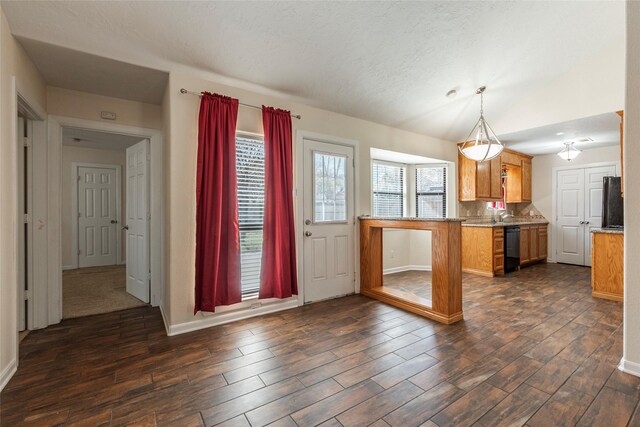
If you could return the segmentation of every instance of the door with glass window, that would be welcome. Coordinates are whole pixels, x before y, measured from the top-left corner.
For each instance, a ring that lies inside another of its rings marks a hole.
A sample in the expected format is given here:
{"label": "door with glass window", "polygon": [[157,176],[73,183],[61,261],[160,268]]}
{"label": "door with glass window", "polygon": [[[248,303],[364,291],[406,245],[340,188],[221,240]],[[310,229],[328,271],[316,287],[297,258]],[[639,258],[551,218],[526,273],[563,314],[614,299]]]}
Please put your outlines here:
{"label": "door with glass window", "polygon": [[305,303],[343,296],[355,292],[355,259],[354,249],[355,227],[354,200],[354,151],[351,147],[305,139],[303,144],[304,156],[304,189],[303,212],[304,216],[303,271],[303,290]]}

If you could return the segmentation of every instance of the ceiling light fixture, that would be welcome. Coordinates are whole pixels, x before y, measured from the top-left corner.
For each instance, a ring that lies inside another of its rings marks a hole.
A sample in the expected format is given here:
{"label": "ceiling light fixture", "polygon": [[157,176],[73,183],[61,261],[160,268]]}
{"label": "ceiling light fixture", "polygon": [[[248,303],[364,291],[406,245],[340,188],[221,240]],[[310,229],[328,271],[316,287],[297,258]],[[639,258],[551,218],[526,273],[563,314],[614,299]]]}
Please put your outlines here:
{"label": "ceiling light fixture", "polygon": [[[483,113],[483,93],[486,89],[486,85],[477,89],[476,94],[480,94],[480,117],[464,142],[459,148],[460,152],[466,157],[477,162],[481,162],[495,158],[503,151],[504,147],[484,118]],[[474,134],[476,135],[474,140],[468,139]]]}
{"label": "ceiling light fixture", "polygon": [[574,142],[564,142],[565,148],[557,154],[559,157],[567,161],[570,161],[576,158],[581,152],[580,150],[579,150],[574,147]]}

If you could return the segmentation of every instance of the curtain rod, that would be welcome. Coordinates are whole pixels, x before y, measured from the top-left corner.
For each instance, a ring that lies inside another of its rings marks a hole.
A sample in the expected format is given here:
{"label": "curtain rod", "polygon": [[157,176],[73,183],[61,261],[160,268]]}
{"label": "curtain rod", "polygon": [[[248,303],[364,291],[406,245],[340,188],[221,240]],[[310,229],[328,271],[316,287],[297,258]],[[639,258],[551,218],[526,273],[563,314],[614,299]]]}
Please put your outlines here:
{"label": "curtain rod", "polygon": [[[180,93],[184,94],[188,94],[195,95],[200,97],[201,93],[196,92],[192,91],[189,91],[181,87],[180,92]],[[256,106],[239,102],[239,105],[250,108],[261,110],[263,108]],[[292,118],[301,119],[301,115],[298,115],[290,114]]]}

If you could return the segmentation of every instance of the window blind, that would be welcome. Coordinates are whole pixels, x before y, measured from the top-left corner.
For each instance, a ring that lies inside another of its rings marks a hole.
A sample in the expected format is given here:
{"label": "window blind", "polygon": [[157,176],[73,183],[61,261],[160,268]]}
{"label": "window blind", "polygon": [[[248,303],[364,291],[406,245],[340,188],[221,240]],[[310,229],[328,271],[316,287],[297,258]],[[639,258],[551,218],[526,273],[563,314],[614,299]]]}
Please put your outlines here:
{"label": "window blind", "polygon": [[238,198],[241,263],[241,282],[243,295],[258,292],[260,284],[260,275],[262,251],[265,182],[264,155],[264,142],[260,140],[236,137],[236,162],[238,189]]}
{"label": "window blind", "polygon": [[377,162],[373,162],[372,169],[373,211],[373,216],[390,217],[400,217],[404,216],[404,179],[405,169],[403,165],[394,165],[386,163]]}
{"label": "window blind", "polygon": [[435,167],[428,167],[418,166],[416,169],[416,217],[421,218],[446,218],[446,174],[447,168],[443,166]]}

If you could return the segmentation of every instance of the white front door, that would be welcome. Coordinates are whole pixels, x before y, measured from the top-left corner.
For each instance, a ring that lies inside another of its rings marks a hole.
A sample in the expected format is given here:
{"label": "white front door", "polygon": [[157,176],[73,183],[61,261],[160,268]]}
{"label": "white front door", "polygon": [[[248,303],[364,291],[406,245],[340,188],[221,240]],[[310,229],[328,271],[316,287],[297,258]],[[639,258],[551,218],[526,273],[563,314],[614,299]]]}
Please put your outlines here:
{"label": "white front door", "polygon": [[562,170],[557,171],[557,221],[556,225],[557,237],[557,262],[591,266],[591,229],[600,227],[602,218],[602,200],[603,176],[616,176],[616,169],[614,165],[608,166]]}
{"label": "white front door", "polygon": [[126,190],[126,223],[124,227],[126,231],[126,287],[127,292],[146,303],[150,301],[149,239],[149,146],[149,140],[144,140],[126,149],[126,177],[127,181]]}
{"label": "white front door", "polygon": [[117,205],[117,169],[109,167],[86,167],[80,166],[78,170],[78,240],[79,247],[78,262],[78,268],[98,266],[113,265],[117,264]]}
{"label": "white front door", "polygon": [[354,242],[355,232],[354,201],[354,149],[351,147],[305,139],[303,144],[304,156],[304,193],[303,210],[304,218],[303,271],[303,290],[305,303],[343,296],[355,292]]}
{"label": "white front door", "polygon": [[603,181],[603,178],[607,176],[616,176],[616,169],[613,164],[608,166],[585,168],[585,211],[584,221],[585,243],[585,254],[584,265],[591,266],[591,246],[592,242],[591,235],[592,228],[600,228],[602,224]]}

